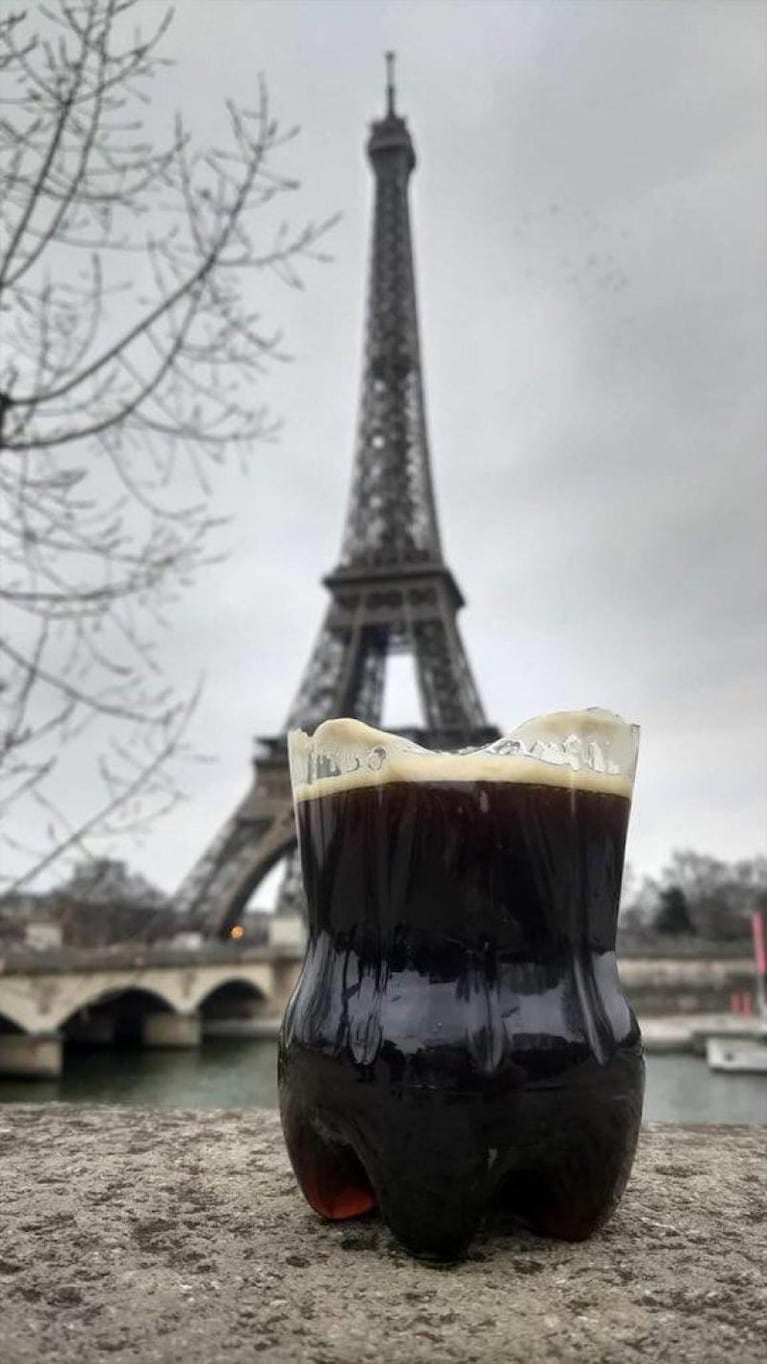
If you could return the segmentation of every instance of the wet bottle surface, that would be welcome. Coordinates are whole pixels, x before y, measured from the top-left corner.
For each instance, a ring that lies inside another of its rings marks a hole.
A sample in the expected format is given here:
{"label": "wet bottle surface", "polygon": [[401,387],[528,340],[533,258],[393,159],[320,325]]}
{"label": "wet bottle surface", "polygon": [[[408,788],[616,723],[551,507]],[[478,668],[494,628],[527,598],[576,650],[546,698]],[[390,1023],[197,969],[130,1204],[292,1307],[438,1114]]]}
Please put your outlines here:
{"label": "wet bottle surface", "polygon": [[482,1221],[522,1222],[541,1234],[576,1240],[592,1234],[612,1212],[629,1176],[640,1122],[644,1075],[638,1026],[620,988],[613,946],[630,800],[604,791],[531,782],[392,782],[343,790],[297,802],[297,818],[310,918],[307,960],[282,1025],[279,1070],[282,1121],[289,1154],[305,1198],[321,1216],[343,1219],[377,1208],[398,1239],[415,1255],[443,1260],[460,1256]]}

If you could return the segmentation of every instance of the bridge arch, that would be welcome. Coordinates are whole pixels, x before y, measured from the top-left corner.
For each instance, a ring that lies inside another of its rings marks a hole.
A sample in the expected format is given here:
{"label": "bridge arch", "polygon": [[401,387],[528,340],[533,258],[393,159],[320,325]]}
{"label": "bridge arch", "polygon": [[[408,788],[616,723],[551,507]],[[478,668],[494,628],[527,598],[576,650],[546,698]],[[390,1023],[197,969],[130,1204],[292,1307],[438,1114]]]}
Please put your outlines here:
{"label": "bridge arch", "polygon": [[[170,994],[154,983],[149,986],[142,984],[137,986],[130,982],[101,987],[94,990],[92,982],[86,981],[81,989],[77,991],[74,998],[70,995],[51,1019],[52,1026],[57,1030],[66,1027],[77,1015],[89,1010],[114,1005],[117,1013],[124,1012],[126,1004],[138,1004],[139,997],[160,1005],[162,1009],[175,1013],[179,1011],[176,1003]],[[143,1012],[152,1012],[151,1006]]]}
{"label": "bridge arch", "polygon": [[231,976],[211,988],[199,999],[198,1010],[205,1036],[215,1036],[223,1028],[230,1028],[233,1023],[236,1027],[249,1025],[255,1020],[262,1019],[272,1013],[272,1006],[268,996],[258,983],[241,976]]}
{"label": "bridge arch", "polygon": [[271,962],[257,962],[248,967],[230,964],[213,969],[209,968],[200,973],[201,979],[187,1000],[188,1009],[195,1010],[204,1007],[218,991],[231,986],[240,987],[249,992],[253,998],[267,1003],[272,1001],[274,993],[274,971]]}
{"label": "bridge arch", "polygon": [[13,1017],[13,1012],[5,1003],[0,1011],[0,1034],[6,1033],[25,1033],[27,1030],[21,1019]]}
{"label": "bridge arch", "polygon": [[233,974],[211,986],[197,999],[197,1008],[203,1007],[212,1001],[215,996],[231,987],[239,987],[242,993],[261,1001],[268,1002],[269,994],[259,982],[253,980],[242,974]]}

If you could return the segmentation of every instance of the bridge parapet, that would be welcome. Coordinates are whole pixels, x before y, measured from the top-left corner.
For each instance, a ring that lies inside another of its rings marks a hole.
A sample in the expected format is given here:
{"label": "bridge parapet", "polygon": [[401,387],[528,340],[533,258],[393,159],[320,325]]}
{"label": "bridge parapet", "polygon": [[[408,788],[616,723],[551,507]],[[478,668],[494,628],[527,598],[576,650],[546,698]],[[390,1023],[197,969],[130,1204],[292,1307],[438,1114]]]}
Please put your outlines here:
{"label": "bridge parapet", "polygon": [[249,965],[260,962],[300,961],[303,957],[303,947],[289,944],[249,946],[235,943],[205,940],[201,948],[176,947],[163,944],[121,944],[93,949],[63,947],[52,950],[35,950],[11,948],[0,958],[0,976],[20,974],[65,973],[73,970],[88,971],[147,968],[188,967],[195,965]]}
{"label": "bridge parapet", "polygon": [[199,1013],[208,998],[223,987],[239,986],[250,992],[265,1016],[279,1018],[300,971],[301,955],[296,949],[240,948],[223,944],[206,945],[204,953],[151,948],[117,952],[101,949],[93,954],[70,950],[58,953],[17,954],[0,962],[0,1072],[54,1075],[61,1067],[64,1030],[70,1027],[70,1035],[81,1040],[107,1043],[116,1031],[108,1027],[108,1015],[120,1015],[120,1000],[130,995],[146,1046],[191,1046],[199,1042],[201,1031]]}

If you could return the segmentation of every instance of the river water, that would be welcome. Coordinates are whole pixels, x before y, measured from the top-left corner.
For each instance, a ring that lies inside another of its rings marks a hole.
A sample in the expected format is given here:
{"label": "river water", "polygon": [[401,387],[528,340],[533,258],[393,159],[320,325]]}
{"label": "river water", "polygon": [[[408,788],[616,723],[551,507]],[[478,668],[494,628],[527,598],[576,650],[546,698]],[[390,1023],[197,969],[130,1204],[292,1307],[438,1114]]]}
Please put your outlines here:
{"label": "river water", "polygon": [[[196,1051],[157,1051],[136,1049],[67,1049],[63,1075],[57,1081],[0,1081],[0,1102],[42,1102],[103,1103],[210,1108],[227,1107],[275,1107],[277,1102],[276,1073],[276,1045],[275,1041],[208,1040]],[[689,1123],[767,1123],[767,1076],[733,1076],[710,1073],[704,1060],[688,1055],[652,1055],[647,1058],[647,1084],[644,1120]]]}

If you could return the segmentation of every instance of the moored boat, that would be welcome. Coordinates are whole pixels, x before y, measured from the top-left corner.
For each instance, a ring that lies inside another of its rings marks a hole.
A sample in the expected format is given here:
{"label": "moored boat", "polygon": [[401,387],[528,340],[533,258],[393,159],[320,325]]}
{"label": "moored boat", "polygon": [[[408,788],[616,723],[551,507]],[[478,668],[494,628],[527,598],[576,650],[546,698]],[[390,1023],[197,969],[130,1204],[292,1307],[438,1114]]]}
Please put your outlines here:
{"label": "moored boat", "polygon": [[710,1034],[706,1039],[706,1056],[709,1067],[718,1072],[748,1074],[767,1074],[767,937],[763,912],[757,909],[752,915],[752,928],[756,977],[757,1009],[760,1022],[760,1031],[756,1036],[748,1038],[722,1034]]}
{"label": "moored boat", "polygon": [[721,1036],[709,1036],[706,1041],[706,1056],[709,1067],[715,1071],[745,1074],[763,1074],[767,1077],[767,1037],[758,1037],[750,1039]]}

